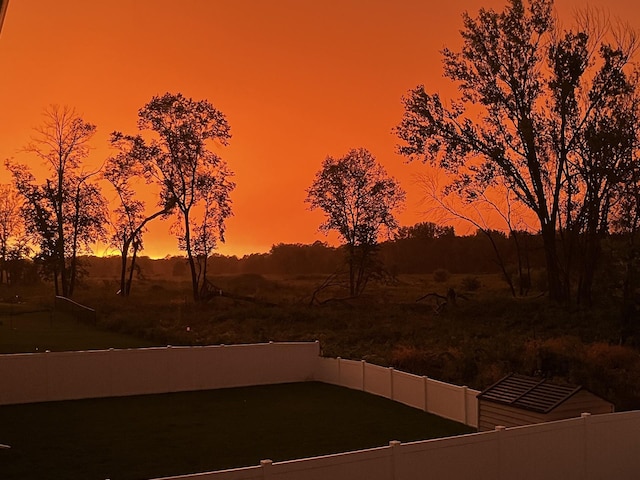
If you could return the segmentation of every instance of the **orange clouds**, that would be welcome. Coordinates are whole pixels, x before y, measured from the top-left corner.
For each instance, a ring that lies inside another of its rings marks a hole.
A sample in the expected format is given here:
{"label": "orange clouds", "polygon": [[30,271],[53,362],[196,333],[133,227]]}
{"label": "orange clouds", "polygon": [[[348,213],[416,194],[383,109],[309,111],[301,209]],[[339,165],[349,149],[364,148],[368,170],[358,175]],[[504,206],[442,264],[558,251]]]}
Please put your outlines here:
{"label": "orange clouds", "polygon": [[[340,156],[352,148],[367,147],[408,192],[407,205],[399,220],[408,225],[425,220],[420,207],[421,189],[413,177],[423,166],[409,165],[395,153],[396,138],[390,132],[402,116],[401,95],[420,82],[449,98],[457,94],[441,76],[439,50],[446,45],[455,48],[459,43],[460,15],[465,9],[474,14],[481,6],[501,8],[504,2],[493,0],[426,2],[422,0],[385,1],[343,0],[304,2],[293,0],[184,1],[116,0],[108,2],[25,0],[10,3],[0,38],[0,159],[14,157],[31,161],[17,150],[27,143],[33,126],[38,125],[43,107],[53,103],[71,105],[99,127],[91,162],[99,166],[110,153],[105,142],[111,130],[135,133],[138,109],[157,93],[180,92],[195,99],[206,98],[227,115],[233,136],[229,146],[218,150],[235,172],[234,215],[227,223],[227,243],[220,248],[221,253],[241,254],[268,250],[273,243],[326,240],[317,230],[322,215],[308,211],[303,201],[312,179],[326,155]],[[159,222],[151,228],[144,253],[155,257],[177,252],[175,239],[168,233],[168,224]],[[630,1],[614,0],[600,4],[627,19],[640,8]],[[568,24],[570,12],[583,2],[558,0],[558,11]],[[1,169],[0,183],[9,182],[8,172]]]}

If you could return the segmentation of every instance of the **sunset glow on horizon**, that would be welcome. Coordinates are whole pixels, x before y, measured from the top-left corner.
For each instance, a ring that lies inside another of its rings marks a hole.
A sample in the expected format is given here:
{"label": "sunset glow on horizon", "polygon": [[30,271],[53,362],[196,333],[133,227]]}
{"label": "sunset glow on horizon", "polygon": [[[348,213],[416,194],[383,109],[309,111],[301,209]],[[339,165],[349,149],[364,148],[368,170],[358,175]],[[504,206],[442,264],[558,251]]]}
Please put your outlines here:
{"label": "sunset glow on horizon", "polygon": [[[423,188],[415,177],[427,168],[419,163],[409,163],[394,151],[399,139],[391,132],[403,116],[402,96],[419,83],[448,99],[457,97],[456,87],[443,77],[439,51],[446,46],[456,50],[460,45],[461,15],[466,9],[473,17],[481,7],[501,10],[506,2],[494,0],[454,0],[436,5],[421,0],[300,2],[296,0],[185,1],[151,0],[98,2],[25,0],[10,2],[0,36],[0,161],[9,158],[42,170],[39,160],[21,151],[41,122],[43,109],[52,104],[71,106],[87,121],[98,125],[89,164],[98,168],[112,152],[106,142],[111,131],[136,134],[137,111],[155,95],[179,92],[196,100],[207,99],[227,116],[233,134],[229,146],[214,149],[229,163],[237,186],[232,195],[234,216],[227,220],[226,241],[216,252],[235,256],[266,251],[275,243],[337,242],[337,237],[327,237],[317,230],[323,214],[309,211],[303,199],[325,156],[342,156],[353,148],[366,147],[407,192],[407,202],[398,218],[401,225],[434,220],[424,213]],[[180,253],[167,221],[151,222],[142,254],[157,257]],[[629,22],[632,28],[640,28],[640,7],[630,0],[597,1],[589,3]],[[563,25],[571,26],[572,12],[587,5],[579,0],[556,0],[556,8]],[[0,166],[0,183],[11,183],[10,173]],[[99,255],[118,252],[101,247],[95,253]],[[105,197],[114,199],[114,192],[104,185]],[[149,211],[155,206],[151,195],[146,200]]]}

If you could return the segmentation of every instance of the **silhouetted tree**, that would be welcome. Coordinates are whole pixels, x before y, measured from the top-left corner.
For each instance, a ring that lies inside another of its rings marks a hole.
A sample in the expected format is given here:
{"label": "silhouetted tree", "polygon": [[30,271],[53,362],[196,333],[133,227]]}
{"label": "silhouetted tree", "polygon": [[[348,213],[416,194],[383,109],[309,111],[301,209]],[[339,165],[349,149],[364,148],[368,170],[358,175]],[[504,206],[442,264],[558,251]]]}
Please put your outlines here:
{"label": "silhouetted tree", "polygon": [[[195,101],[180,94],[167,94],[155,97],[139,111],[139,128],[152,130],[160,137],[149,145],[157,151],[146,165],[146,173],[161,186],[161,205],[174,200],[180,218],[175,230],[179,238],[179,246],[186,251],[191,275],[194,301],[199,301],[200,283],[206,279],[198,275],[196,259],[201,248],[195,246],[196,238],[206,230],[208,248],[212,246],[214,237],[223,242],[224,222],[231,213],[230,193],[236,185],[228,179],[232,174],[223,159],[209,149],[206,143],[214,140],[226,146],[231,135],[225,115],[206,100]],[[197,235],[193,231],[193,217],[197,208],[204,208],[209,212]]]}
{"label": "silhouetted tree", "polygon": [[528,270],[525,275],[524,260],[525,255],[520,248],[519,238],[517,234],[517,227],[526,228],[521,204],[510,190],[499,186],[490,186],[483,192],[477,193],[461,198],[454,192],[439,187],[437,176],[421,176],[420,181],[426,196],[426,200],[433,205],[432,214],[443,216],[445,221],[461,220],[475,227],[478,233],[484,235],[491,245],[496,263],[500,268],[504,279],[508,285],[513,296],[516,297],[516,290],[512,276],[507,264],[507,256],[500,246],[500,239],[505,237],[504,233],[495,227],[502,228],[509,233],[515,244],[518,274],[520,282],[520,295],[524,295],[528,289]]}
{"label": "silhouetted tree", "polygon": [[[136,266],[137,253],[143,249],[142,237],[148,223],[156,218],[169,216],[175,205],[175,201],[171,197],[167,198],[161,208],[150,215],[145,214],[145,203],[136,196],[135,183],[139,184],[144,181],[145,165],[150,162],[156,152],[148,146],[140,136],[133,137],[124,135],[119,132],[113,132],[110,139],[111,145],[119,150],[118,154],[107,159],[103,176],[115,189],[119,201],[117,206],[114,210],[116,217],[113,223],[114,231],[111,237],[111,243],[121,252],[120,279],[120,288],[119,293],[124,297],[129,296]],[[129,265],[129,255],[131,255],[131,260]]]}
{"label": "silhouetted tree", "polygon": [[[578,251],[577,266],[577,300],[588,305],[592,302],[592,288],[601,251],[601,242],[610,230],[611,217],[617,203],[629,206],[634,200],[639,167],[637,154],[640,125],[640,105],[637,73],[631,76],[616,74],[620,78],[608,79],[609,74],[605,65],[604,72],[594,79],[596,83],[610,81],[617,90],[616,94],[603,98],[596,104],[593,114],[587,119],[583,134],[578,143],[575,165],[578,187],[573,188],[582,198],[567,205],[566,222],[568,236],[571,242],[569,252]],[[635,217],[635,212],[629,210],[625,213],[631,218]],[[622,61],[615,57],[608,61],[614,63]]]}
{"label": "silhouetted tree", "polygon": [[398,240],[413,239],[433,239],[447,237],[454,237],[454,228],[451,226],[442,226],[432,222],[421,222],[411,226],[398,228],[395,238]]}
{"label": "silhouetted tree", "polygon": [[[617,201],[612,202],[612,209],[610,216],[611,229],[618,238],[621,246],[616,249],[615,261],[612,271],[616,266],[623,268],[620,276],[622,289],[621,322],[620,340],[624,342],[631,333],[640,329],[639,316],[640,299],[637,293],[640,282],[638,271],[640,267],[640,250],[638,246],[638,239],[640,231],[640,122],[636,121],[627,122],[634,131],[632,136],[635,140],[628,152],[628,159],[635,168],[627,170],[628,174],[626,181],[619,185],[616,194]],[[635,89],[634,94],[628,98],[628,114],[638,115],[640,111],[640,91]]]}
{"label": "silhouetted tree", "polygon": [[385,227],[390,231],[398,227],[393,212],[404,203],[405,193],[394,178],[388,176],[385,170],[365,148],[351,150],[343,157],[336,159],[330,156],[325,159],[312,185],[307,191],[306,201],[312,209],[320,208],[326,214],[326,221],[319,226],[321,230],[327,232],[331,230],[337,231],[346,243],[349,291],[352,297],[360,295],[365,287],[374,266],[376,247],[381,228]]}
{"label": "silhouetted tree", "polygon": [[96,174],[83,171],[83,161],[89,156],[89,143],[96,130],[96,126],[84,121],[72,108],[53,106],[45,110],[43,124],[36,129],[37,134],[34,141],[24,149],[43,160],[49,168],[50,177],[42,184],[38,184],[27,166],[9,162],[7,166],[12,173],[17,190],[25,198],[24,215],[28,232],[36,238],[39,245],[39,257],[45,269],[53,276],[56,294],[71,297],[73,293],[79,269],[77,257],[81,253],[90,251],[90,245],[100,239],[104,238],[106,218],[106,203],[97,184],[88,181]]}
{"label": "silhouetted tree", "polygon": [[490,185],[503,184],[513,191],[521,202],[535,213],[544,242],[550,297],[563,302],[570,297],[570,273],[557,248],[557,232],[561,229],[568,232],[576,229],[574,212],[594,198],[588,192],[587,177],[600,177],[603,171],[584,161],[595,153],[580,150],[596,117],[613,119],[617,108],[602,110],[602,106],[615,104],[618,96],[625,93],[628,79],[624,71],[636,46],[635,36],[627,29],[621,28],[609,43],[606,33],[607,24],[592,13],[585,13],[574,30],[559,31],[552,15],[552,0],[531,0],[526,7],[521,0],[510,0],[503,12],[481,9],[475,19],[464,13],[463,44],[461,52],[443,51],[444,75],[457,83],[462,94],[460,100],[445,106],[438,94],[428,94],[421,85],[404,97],[405,114],[395,133],[406,143],[398,149],[404,155],[437,164],[454,177],[451,188],[465,195],[476,195]]}
{"label": "silhouetted tree", "polygon": [[22,214],[22,202],[14,186],[6,184],[0,186],[0,283],[13,283],[10,276],[11,264],[24,258],[29,252],[28,240],[25,230],[25,224]]}
{"label": "silhouetted tree", "polygon": [[[219,186],[215,184],[219,179],[212,175],[204,178],[202,182],[213,182],[209,185],[202,184],[202,192],[201,211],[198,218],[193,219],[192,250],[195,260],[197,285],[198,283],[201,295],[209,295],[210,286],[207,276],[209,257],[217,247],[218,241],[224,241],[224,222],[231,213],[231,208],[228,195],[232,186],[228,181]],[[187,250],[186,237],[183,225],[178,228],[179,246],[182,250]]]}

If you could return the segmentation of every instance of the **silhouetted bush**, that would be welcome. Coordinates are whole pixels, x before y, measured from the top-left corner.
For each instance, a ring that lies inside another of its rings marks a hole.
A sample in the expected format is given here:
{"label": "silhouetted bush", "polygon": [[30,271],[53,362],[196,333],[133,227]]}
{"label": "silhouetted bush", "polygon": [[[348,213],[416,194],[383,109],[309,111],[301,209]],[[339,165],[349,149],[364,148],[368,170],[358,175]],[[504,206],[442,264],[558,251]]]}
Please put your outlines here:
{"label": "silhouetted bush", "polygon": [[546,292],[548,288],[548,280],[547,273],[545,269],[537,269],[531,273],[532,278],[531,282],[533,287],[537,290],[542,292]]}
{"label": "silhouetted bush", "polygon": [[436,269],[433,273],[434,282],[435,281],[439,283],[443,283],[447,281],[450,277],[450,272],[444,269]]}
{"label": "silhouetted bush", "polygon": [[461,281],[461,288],[464,290],[469,292],[476,291],[481,287],[481,282],[477,277],[473,276],[466,276]]}

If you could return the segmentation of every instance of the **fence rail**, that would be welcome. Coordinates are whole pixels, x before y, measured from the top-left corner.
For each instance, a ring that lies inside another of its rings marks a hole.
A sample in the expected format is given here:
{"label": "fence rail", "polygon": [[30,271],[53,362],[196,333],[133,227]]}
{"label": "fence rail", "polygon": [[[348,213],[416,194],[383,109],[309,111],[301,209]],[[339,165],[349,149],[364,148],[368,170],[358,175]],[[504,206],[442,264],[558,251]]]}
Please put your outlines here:
{"label": "fence rail", "polygon": [[95,324],[97,320],[96,310],[87,306],[83,305],[63,296],[55,296],[55,310],[66,312],[74,316],[78,321],[87,322]]}

